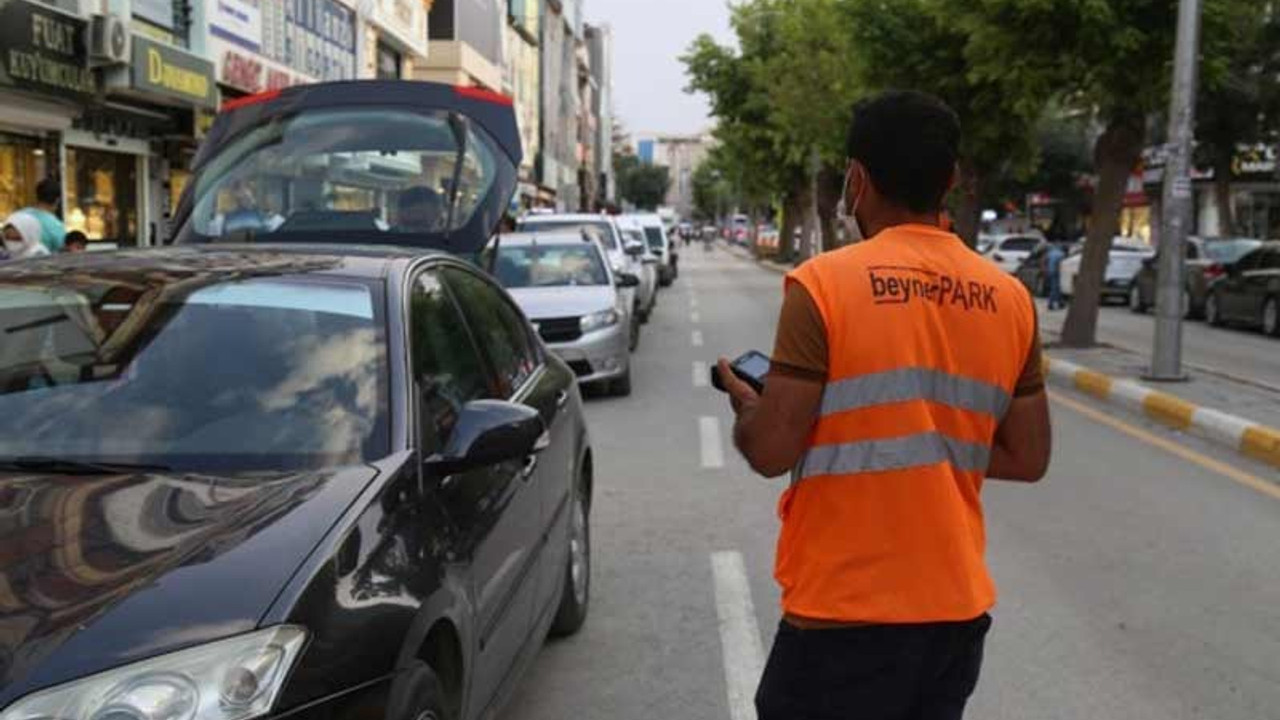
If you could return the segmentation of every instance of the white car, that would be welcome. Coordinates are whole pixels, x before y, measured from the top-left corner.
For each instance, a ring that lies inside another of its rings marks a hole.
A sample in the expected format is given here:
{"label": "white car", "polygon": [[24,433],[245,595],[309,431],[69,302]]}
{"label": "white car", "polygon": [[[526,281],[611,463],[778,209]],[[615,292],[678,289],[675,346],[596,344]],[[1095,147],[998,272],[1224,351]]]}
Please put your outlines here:
{"label": "white car", "polygon": [[[548,232],[586,227],[597,231],[611,269],[615,275],[625,273],[640,278],[643,274],[643,263],[642,258],[626,254],[621,232],[613,216],[593,214],[531,214],[520,219],[517,228],[518,232]],[[641,307],[640,296],[636,288],[626,288],[620,290],[632,312],[637,314]],[[633,351],[639,344],[639,323],[634,323],[631,343]]]}
{"label": "white car", "polygon": [[643,231],[650,250],[661,259],[658,267],[660,286],[669,287],[678,275],[678,248],[675,241],[676,235],[664,226],[662,218],[656,214],[637,214],[624,216],[624,220],[632,222]]}
{"label": "white car", "polygon": [[[1154,257],[1155,250],[1138,238],[1116,237],[1113,241],[1100,298],[1104,302],[1110,299],[1127,300],[1134,280],[1141,269],[1144,260]],[[1083,255],[1084,243],[1062,262],[1059,271],[1060,286],[1063,294],[1070,297],[1074,294],[1075,281],[1080,269]]]}
{"label": "white car", "polygon": [[1044,236],[1034,233],[1011,234],[983,236],[980,240],[980,246],[986,246],[980,251],[1004,271],[1011,274],[1015,273],[1022,262],[1028,258],[1035,249],[1045,242]]}
{"label": "white car", "polygon": [[649,250],[643,228],[627,222],[626,218],[619,218],[617,222],[623,237],[624,249],[630,257],[641,259],[640,284],[637,289],[638,317],[642,323],[647,323],[653,309],[656,304],[660,279],[658,268],[660,261],[659,256]]}

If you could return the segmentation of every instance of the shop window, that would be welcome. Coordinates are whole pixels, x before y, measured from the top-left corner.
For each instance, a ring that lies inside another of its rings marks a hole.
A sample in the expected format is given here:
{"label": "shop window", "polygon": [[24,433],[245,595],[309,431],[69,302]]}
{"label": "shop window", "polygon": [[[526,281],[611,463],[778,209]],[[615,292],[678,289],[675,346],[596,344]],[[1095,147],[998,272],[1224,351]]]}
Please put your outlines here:
{"label": "shop window", "polygon": [[120,246],[137,246],[139,237],[138,196],[138,158],[132,155],[69,147],[66,154],[67,168],[66,196],[67,202],[64,218],[68,230],[80,230],[93,242],[111,243]]}
{"label": "shop window", "polygon": [[37,140],[22,136],[0,133],[0,217],[6,217],[13,212],[34,204],[36,184],[47,175],[49,153]]}
{"label": "shop window", "polygon": [[387,80],[402,79],[402,59],[401,54],[391,47],[379,41],[377,48],[377,60],[376,75],[378,79]]}
{"label": "shop window", "polygon": [[1237,191],[1234,198],[1236,228],[1241,236],[1265,239],[1280,239],[1280,192],[1273,192],[1257,190]]}

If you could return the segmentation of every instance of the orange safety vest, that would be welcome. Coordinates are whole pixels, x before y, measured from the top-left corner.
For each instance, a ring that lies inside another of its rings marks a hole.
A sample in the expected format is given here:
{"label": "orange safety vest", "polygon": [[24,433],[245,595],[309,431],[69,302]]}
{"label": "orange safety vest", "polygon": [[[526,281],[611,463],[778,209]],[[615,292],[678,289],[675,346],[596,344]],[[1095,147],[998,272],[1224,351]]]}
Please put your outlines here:
{"label": "orange safety vest", "polygon": [[992,607],[996,590],[984,564],[985,534],[980,494],[997,426],[1007,410],[1030,351],[1036,327],[1033,302],[1019,282],[965,246],[958,237],[931,226],[907,225],[888,229],[866,242],[819,256],[790,274],[787,281],[804,285],[825,321],[829,351],[829,372],[818,419],[807,450],[778,506],[782,524],[775,569],[785,612],[811,619],[854,622],[903,623],[969,620]]}

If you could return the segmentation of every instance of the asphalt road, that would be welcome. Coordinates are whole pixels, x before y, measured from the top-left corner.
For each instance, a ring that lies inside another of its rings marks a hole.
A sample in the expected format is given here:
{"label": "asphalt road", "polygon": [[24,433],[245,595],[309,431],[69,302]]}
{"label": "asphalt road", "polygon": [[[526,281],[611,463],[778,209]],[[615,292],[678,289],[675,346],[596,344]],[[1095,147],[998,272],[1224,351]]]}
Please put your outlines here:
{"label": "asphalt road", "polygon": [[[1184,324],[1183,359],[1191,370],[1208,370],[1280,389],[1280,340],[1266,336],[1256,330],[1243,328],[1216,328],[1202,321],[1189,321]],[[1141,355],[1144,359],[1151,356],[1154,334],[1153,314],[1135,314],[1126,307],[1108,306],[1101,308],[1098,325],[1098,341]],[[1046,329],[1058,330],[1065,320],[1066,311],[1047,313],[1045,303],[1040,301],[1041,321]]]}
{"label": "asphalt road", "polygon": [[[1180,441],[1156,427],[1111,424],[1082,398],[1061,396],[1054,402],[1055,456],[1049,477],[1036,487],[993,483],[985,491],[989,528],[989,558],[1001,591],[982,681],[971,705],[970,717],[987,719],[1278,720],[1280,711],[1280,499],[1241,484],[1240,477],[1276,481],[1276,473],[1228,456],[1177,455],[1159,444]],[[778,621],[778,594],[771,577],[779,483],[755,477],[730,447],[728,409],[722,397],[703,385],[704,362],[752,348],[769,351],[780,294],[781,278],[724,253],[685,249],[681,279],[663,295],[638,350],[634,397],[588,402],[598,467],[593,515],[593,593],[590,619],[578,637],[548,643],[502,720],[608,719],[755,720],[748,701]]]}

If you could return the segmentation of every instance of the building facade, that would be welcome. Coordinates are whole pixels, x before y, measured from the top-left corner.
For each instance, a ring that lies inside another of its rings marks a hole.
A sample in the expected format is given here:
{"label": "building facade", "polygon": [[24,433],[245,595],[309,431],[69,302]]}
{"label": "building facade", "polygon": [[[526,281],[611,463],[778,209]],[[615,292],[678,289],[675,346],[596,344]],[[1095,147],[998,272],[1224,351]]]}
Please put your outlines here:
{"label": "building facade", "polygon": [[506,30],[506,44],[503,92],[512,97],[520,130],[524,156],[519,171],[519,182],[512,209],[518,211],[538,206],[543,193],[539,187],[536,169],[541,143],[541,72],[540,57],[541,35],[541,13],[539,0],[508,0],[508,26]]}
{"label": "building facade", "polygon": [[413,74],[416,79],[456,85],[481,87],[497,92],[503,91],[504,62],[503,53],[508,13],[506,0],[433,0],[428,20],[428,35],[431,45],[426,62]]}
{"label": "building facade", "polygon": [[671,182],[665,202],[666,206],[673,208],[682,217],[691,217],[694,209],[693,176],[696,169],[705,159],[713,144],[713,138],[709,133],[693,135],[650,134],[637,137],[636,148],[638,156],[643,163],[667,167]]}
{"label": "building facade", "polygon": [[539,183],[548,191],[542,205],[564,211],[578,210],[581,203],[578,166],[579,148],[580,92],[577,48],[582,39],[581,5],[579,0],[542,0],[541,143],[538,165]]}
{"label": "building facade", "polygon": [[588,25],[586,31],[591,73],[593,78],[594,100],[592,111],[594,118],[594,153],[595,205],[600,206],[612,206],[617,204],[616,182],[612,160],[614,126],[612,106],[613,100],[612,72],[613,66],[613,37],[611,28],[607,25]]}

